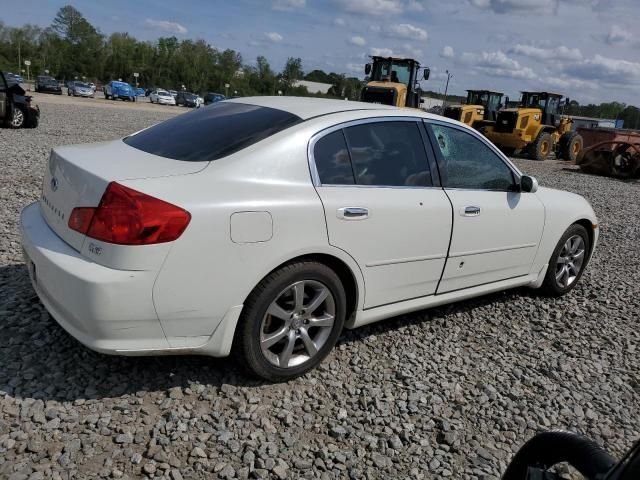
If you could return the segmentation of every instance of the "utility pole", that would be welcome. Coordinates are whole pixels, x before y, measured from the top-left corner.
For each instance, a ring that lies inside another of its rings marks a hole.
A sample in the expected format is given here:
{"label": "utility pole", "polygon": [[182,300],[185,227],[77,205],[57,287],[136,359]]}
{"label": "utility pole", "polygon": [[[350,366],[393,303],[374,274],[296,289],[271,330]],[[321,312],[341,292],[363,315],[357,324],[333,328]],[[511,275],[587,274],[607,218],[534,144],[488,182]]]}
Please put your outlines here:
{"label": "utility pole", "polygon": [[443,104],[443,108],[445,108],[447,99],[448,87],[450,79],[453,78],[453,74],[451,74],[447,69],[446,71],[447,77],[445,89]]}

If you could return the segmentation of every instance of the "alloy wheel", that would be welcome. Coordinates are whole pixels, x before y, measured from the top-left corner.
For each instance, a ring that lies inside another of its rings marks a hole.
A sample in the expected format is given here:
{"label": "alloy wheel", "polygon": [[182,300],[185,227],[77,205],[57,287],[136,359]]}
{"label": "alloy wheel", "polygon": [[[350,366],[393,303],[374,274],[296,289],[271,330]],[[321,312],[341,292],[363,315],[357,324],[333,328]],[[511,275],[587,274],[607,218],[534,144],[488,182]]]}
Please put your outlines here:
{"label": "alloy wheel", "polygon": [[585,257],[585,243],[583,238],[579,235],[573,235],[567,239],[560,252],[556,264],[555,278],[558,284],[561,288],[567,288],[576,280],[582,268]]}
{"label": "alloy wheel", "polygon": [[262,320],[260,328],[260,345],[262,353],[267,360],[273,365],[280,368],[289,368],[298,366],[315,357],[330,337],[335,322],[336,308],[335,300],[329,288],[321,282],[313,280],[302,280],[294,283],[285,288],[271,303]]}
{"label": "alloy wheel", "polygon": [[15,109],[14,107],[14,112],[12,122],[12,126],[16,128],[21,127],[24,122],[24,115],[21,109],[16,107]]}

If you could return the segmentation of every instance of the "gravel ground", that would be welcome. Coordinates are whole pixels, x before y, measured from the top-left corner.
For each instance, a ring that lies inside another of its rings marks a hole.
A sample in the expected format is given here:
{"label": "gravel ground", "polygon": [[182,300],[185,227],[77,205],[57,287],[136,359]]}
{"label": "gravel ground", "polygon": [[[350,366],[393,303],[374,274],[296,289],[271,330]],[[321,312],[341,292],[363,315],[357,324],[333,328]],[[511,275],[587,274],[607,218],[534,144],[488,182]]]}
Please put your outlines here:
{"label": "gravel ground", "polygon": [[578,192],[590,200],[600,218],[601,238],[596,255],[577,289],[562,299],[546,299],[529,290],[520,289],[400,317],[344,334],[338,346],[319,369],[288,384],[268,385],[249,379],[230,360],[193,357],[131,358],[106,356],[91,352],[66,334],[48,315],[31,288],[22,260],[17,220],[21,208],[37,198],[49,149],[55,145],[111,139],[161,120],[174,113],[110,109],[42,103],[43,123],[36,131],[0,131],[2,159],[0,195],[0,478],[188,478],[498,478],[515,450],[539,429],[564,428],[589,435],[618,456],[640,435],[640,385],[637,372],[639,354],[640,268],[640,184],[586,175],[555,161],[539,163],[518,159],[521,169],[538,177],[540,184]]}

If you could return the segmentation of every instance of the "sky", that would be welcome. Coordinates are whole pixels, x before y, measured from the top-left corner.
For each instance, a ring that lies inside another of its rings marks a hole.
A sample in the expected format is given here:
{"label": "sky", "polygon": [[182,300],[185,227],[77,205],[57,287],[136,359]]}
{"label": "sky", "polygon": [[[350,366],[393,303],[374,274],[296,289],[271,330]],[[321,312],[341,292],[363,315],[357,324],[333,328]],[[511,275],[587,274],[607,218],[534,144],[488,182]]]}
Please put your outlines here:
{"label": "sky", "polygon": [[174,35],[179,38],[201,38],[217,48],[240,51],[246,64],[254,64],[257,55],[265,55],[275,70],[280,70],[289,56],[300,57],[307,72],[317,68],[363,78],[369,55],[392,55],[413,57],[432,70],[431,78],[421,84],[424,89],[444,92],[447,69],[452,75],[448,92],[462,95],[466,89],[495,89],[517,99],[521,90],[554,90],[582,103],[617,101],[640,106],[640,0],[266,0],[111,0],[104,2],[85,0],[22,0],[3,10],[3,22],[14,26],[30,23],[49,25],[58,9],[65,4],[71,3],[104,34],[126,31],[141,40],[153,40],[161,36]]}

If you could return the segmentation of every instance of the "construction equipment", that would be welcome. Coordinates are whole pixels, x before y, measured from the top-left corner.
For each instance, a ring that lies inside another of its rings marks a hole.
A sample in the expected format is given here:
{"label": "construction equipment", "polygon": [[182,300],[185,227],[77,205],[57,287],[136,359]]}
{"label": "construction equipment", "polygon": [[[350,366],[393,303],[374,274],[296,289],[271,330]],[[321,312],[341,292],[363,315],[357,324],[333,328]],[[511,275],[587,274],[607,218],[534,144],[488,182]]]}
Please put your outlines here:
{"label": "construction equipment", "polygon": [[573,122],[570,117],[562,115],[562,108],[569,103],[568,97],[563,103],[561,94],[546,92],[522,92],[521,101],[517,108],[509,108],[499,111],[495,125],[485,127],[483,133],[495,144],[509,154],[524,150],[532,159],[545,160],[553,151],[560,158],[574,162],[582,149],[583,139],[577,132],[572,131]]}
{"label": "construction equipment", "polygon": [[640,131],[605,128],[579,128],[578,132],[583,137],[586,147],[579,153],[576,163],[583,172],[626,179],[640,177]]}
{"label": "construction equipment", "polygon": [[476,129],[481,130],[485,127],[494,124],[497,118],[497,114],[501,107],[503,93],[487,90],[467,90],[467,98],[464,104],[449,105],[444,108],[443,116],[460,121]]}
{"label": "construction equipment", "polygon": [[419,62],[413,59],[403,58],[372,56],[372,63],[365,64],[365,73],[371,78],[361,93],[361,102],[377,103],[402,107],[420,108],[422,90],[418,82],[419,72],[422,68],[422,79],[427,80],[431,69],[421,67]]}

